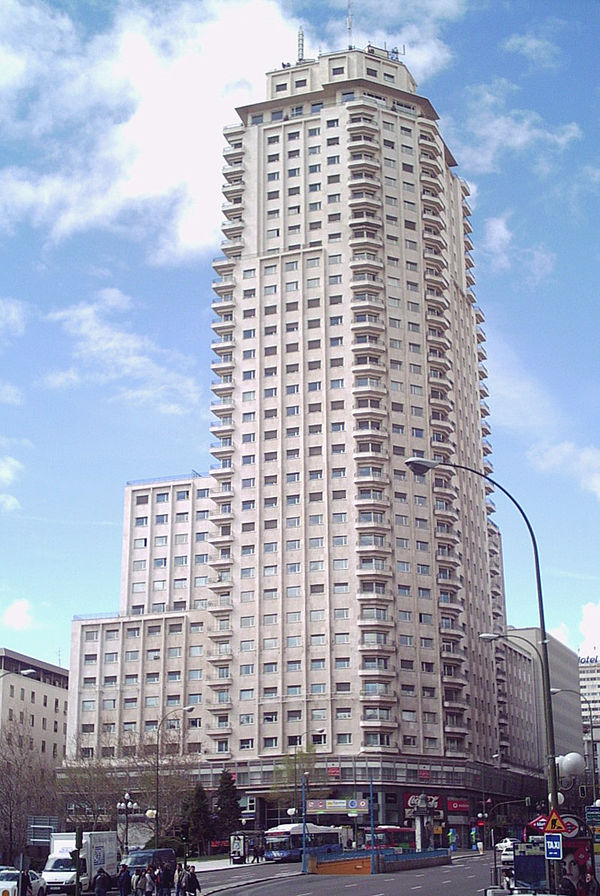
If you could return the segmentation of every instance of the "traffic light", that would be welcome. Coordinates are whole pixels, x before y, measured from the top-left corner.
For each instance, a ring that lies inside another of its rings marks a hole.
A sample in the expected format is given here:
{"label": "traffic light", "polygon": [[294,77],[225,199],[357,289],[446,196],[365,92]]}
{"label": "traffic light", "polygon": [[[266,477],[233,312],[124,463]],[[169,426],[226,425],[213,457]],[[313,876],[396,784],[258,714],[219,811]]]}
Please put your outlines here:
{"label": "traffic light", "polygon": [[526,796],[524,801],[526,807],[530,807],[531,805],[531,798],[530,796]]}
{"label": "traffic light", "polygon": [[70,850],[70,855],[72,862],[75,867],[77,867],[79,856],[79,849],[75,849],[71,851]]}
{"label": "traffic light", "polygon": [[183,822],[181,825],[181,837],[182,841],[186,842],[189,838],[190,822]]}
{"label": "traffic light", "polygon": [[580,785],[579,788],[579,796],[581,799],[585,799],[587,794],[586,787],[586,785]]}

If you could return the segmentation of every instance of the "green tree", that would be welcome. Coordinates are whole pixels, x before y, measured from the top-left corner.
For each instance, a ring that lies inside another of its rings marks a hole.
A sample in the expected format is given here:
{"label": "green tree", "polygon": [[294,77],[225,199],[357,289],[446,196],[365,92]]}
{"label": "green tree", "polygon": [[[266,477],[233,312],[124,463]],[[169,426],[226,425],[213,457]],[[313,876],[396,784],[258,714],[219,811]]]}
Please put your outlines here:
{"label": "green tree", "polygon": [[205,854],[207,842],[212,838],[214,831],[214,822],[211,811],[209,799],[202,784],[198,783],[191,794],[184,799],[182,810],[182,822],[189,825],[188,841],[193,855],[195,846],[198,854]]}
{"label": "green tree", "polygon": [[306,795],[315,798],[326,798],[330,792],[330,786],[326,779],[325,769],[317,765],[317,755],[314,745],[310,744],[306,750],[298,749],[294,752],[283,756],[275,768],[271,786],[265,796],[266,801],[283,809],[296,808],[298,816],[301,812],[301,803],[302,781],[305,777],[306,785]]}
{"label": "green tree", "polygon": [[219,837],[223,839],[227,837],[240,826],[241,811],[239,801],[238,792],[233,778],[229,772],[225,770],[221,774],[216,798],[217,810],[216,826]]}

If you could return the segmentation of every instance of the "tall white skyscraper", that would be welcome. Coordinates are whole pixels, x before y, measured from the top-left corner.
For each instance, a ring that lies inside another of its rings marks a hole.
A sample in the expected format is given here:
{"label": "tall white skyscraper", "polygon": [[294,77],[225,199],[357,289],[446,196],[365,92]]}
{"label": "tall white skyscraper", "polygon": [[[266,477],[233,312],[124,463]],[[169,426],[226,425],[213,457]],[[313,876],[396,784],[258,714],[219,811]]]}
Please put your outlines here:
{"label": "tall white skyscraper", "polygon": [[[468,186],[452,172],[456,163],[438,131],[436,113],[403,64],[387,52],[371,48],[321,56],[268,74],[267,101],[239,109],[241,125],[226,130],[224,258],[217,261],[215,351],[216,472],[233,519],[223,524],[221,556],[231,607],[231,630],[242,633],[245,618],[254,624],[256,716],[254,750],[284,752],[307,740],[336,756],[369,750],[395,755],[477,757],[499,750],[495,665],[478,637],[504,609],[502,586],[493,581],[499,544],[482,480],[438,468],[430,481],[408,473],[403,459],[420,454],[490,470],[481,310],[472,291]],[[280,707],[275,722],[259,708],[266,699]]]}
{"label": "tall white skyscraper", "polygon": [[[265,824],[273,817],[261,800],[284,756],[312,749],[333,794],[356,793],[374,775],[379,820],[405,821],[414,793],[429,788],[440,820],[466,832],[480,796],[482,769],[489,768],[487,786],[500,788],[496,756],[513,767],[513,781],[528,768],[524,746],[511,756],[508,679],[501,644],[485,644],[477,635],[506,627],[501,549],[486,481],[441,467],[427,478],[412,475],[404,462],[417,454],[490,472],[482,314],[473,293],[468,187],[454,172],[456,162],[438,131],[437,114],[396,54],[370,47],[300,60],[268,74],[267,100],[237,110],[240,122],[225,129],[223,257],[214,262],[213,457],[210,478],[132,484],[127,490],[121,616],[116,620],[75,623],[70,732],[72,757],[80,750],[126,760],[138,739],[154,737],[163,713],[193,702],[199,711],[181,727],[180,754],[201,753],[196,772],[208,786],[223,765],[234,770],[249,813]],[[81,710],[86,665],[100,664],[89,687],[101,688],[107,654],[116,662],[117,691]],[[95,646],[109,631],[119,650]],[[102,740],[102,730],[115,733],[112,745]],[[122,731],[134,738],[121,746]]]}

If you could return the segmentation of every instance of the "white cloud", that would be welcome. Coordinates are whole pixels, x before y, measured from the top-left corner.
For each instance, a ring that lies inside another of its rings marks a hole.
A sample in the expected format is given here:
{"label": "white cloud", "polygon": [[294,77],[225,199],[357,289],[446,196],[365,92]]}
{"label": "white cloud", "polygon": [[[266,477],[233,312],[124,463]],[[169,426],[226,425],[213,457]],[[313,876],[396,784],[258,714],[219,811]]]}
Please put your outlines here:
{"label": "white cloud", "polygon": [[3,611],[1,619],[3,626],[14,631],[25,631],[33,628],[33,624],[32,607],[29,601],[25,599],[19,599],[14,601]]}
{"label": "white cloud", "polygon": [[572,142],[581,138],[581,129],[573,122],[551,128],[545,124],[539,113],[529,109],[508,108],[509,99],[517,91],[517,87],[505,78],[498,78],[488,84],[476,85],[470,89],[466,120],[462,122],[460,129],[453,128],[455,141],[462,166],[468,171],[486,173],[498,170],[501,156],[508,152],[521,157],[525,156],[531,166],[541,172],[548,169],[548,159],[565,150]]}
{"label": "white cloud", "polygon": [[112,319],[115,314],[122,314],[132,307],[131,299],[116,288],[109,288],[98,291],[96,301],[84,302],[50,314],[49,319],[60,324],[73,339],[73,365],[67,370],[53,372],[46,376],[42,384],[49,388],[67,388],[88,382],[114,385],[118,398],[124,401],[153,406],[163,414],[184,414],[199,402],[199,388],[195,380],[185,370],[188,364],[187,359],[163,351],[149,339],[117,326]]}
{"label": "white cloud", "polygon": [[0,340],[10,337],[14,337],[22,335],[25,329],[26,311],[26,307],[24,303],[10,298],[0,298]]}
{"label": "white cloud", "polygon": [[492,410],[494,425],[509,428],[531,441],[538,442],[541,434],[548,438],[556,436],[562,422],[562,416],[551,397],[523,365],[513,349],[495,334],[493,340],[493,348],[487,362],[490,392],[493,397]]}
{"label": "white cloud", "polygon": [[[275,0],[208,0],[200,5],[184,1],[163,6],[119,7],[107,31],[84,40],[70,22],[37,5],[37,15],[28,18],[8,33],[9,48],[15,59],[13,81],[29,88],[32,97],[26,109],[12,102],[11,134],[29,131],[34,163],[4,168],[0,175],[0,217],[9,227],[25,220],[48,229],[54,241],[93,227],[109,227],[136,239],[151,239],[157,261],[174,261],[197,253],[216,241],[221,197],[217,161],[223,144],[222,127],[236,119],[233,108],[264,93],[264,59],[279,63],[280,56],[295,53],[297,23],[285,19]],[[46,31],[49,37],[42,64],[29,67],[29,51],[21,50],[22,44],[37,45]],[[252,41],[240,23],[252,21]],[[14,84],[6,90],[14,97]]]}
{"label": "white cloud", "polygon": [[12,405],[17,406],[23,404],[23,394],[20,388],[10,383],[0,381],[0,404]]}
{"label": "white cloud", "polygon": [[[223,144],[222,127],[237,120],[233,109],[264,95],[264,69],[296,58],[298,20],[296,4],[274,0],[175,0],[168,4],[114,4],[105,31],[89,35],[76,21],[40,2],[22,3],[6,0],[0,15],[3,40],[0,70],[0,119],[6,138],[23,142],[20,163],[0,169],[0,222],[9,230],[25,221],[46,231],[54,242],[93,228],[106,228],[150,245],[152,259],[160,264],[192,257],[217,242],[221,198],[218,160]],[[417,78],[429,76],[449,64],[452,54],[439,35],[443,26],[465,14],[466,0],[420,0],[400,10],[396,2],[367,0],[355,12],[354,44],[407,45],[407,61]],[[328,46],[319,45],[322,52],[346,46],[345,3],[338,2],[325,31]],[[306,56],[313,56],[310,28],[306,26]],[[243,23],[251,23],[251,38]]]}
{"label": "white cloud", "polygon": [[543,471],[557,471],[576,480],[582,490],[591,492],[600,500],[600,449],[593,446],[580,447],[569,440],[546,445],[537,445],[530,450],[529,457],[534,466]]}
{"label": "white cloud", "polygon": [[510,228],[508,223],[512,213],[508,211],[495,217],[489,218],[484,221],[484,235],[479,247],[484,259],[489,262],[492,271],[501,271],[517,267],[521,280],[525,272],[525,282],[531,286],[536,286],[553,272],[555,260],[555,254],[547,251],[542,246],[532,247],[526,247],[519,243],[515,244],[513,238],[513,232]]}
{"label": "white cloud", "polygon": [[8,455],[0,456],[0,486],[12,485],[24,468],[22,463],[13,457]]}
{"label": "white cloud", "polygon": [[579,652],[581,656],[595,656],[600,654],[600,603],[594,604],[590,602],[583,605],[582,610],[582,618],[579,629],[583,639],[579,647]]}
{"label": "white cloud", "polygon": [[506,213],[503,215],[486,219],[484,223],[484,236],[481,246],[481,250],[490,257],[492,268],[498,270],[509,268],[511,264],[509,254],[513,236],[511,231],[508,226],[508,219],[511,213]]}
{"label": "white cloud", "polygon": [[19,510],[21,506],[18,500],[15,496],[3,493],[0,493],[0,509],[2,512],[9,513]]}
{"label": "white cloud", "polygon": [[503,46],[506,51],[522,55],[537,69],[541,68],[552,69],[558,66],[560,51],[557,45],[544,36],[531,32],[519,35],[515,33],[504,42]]}

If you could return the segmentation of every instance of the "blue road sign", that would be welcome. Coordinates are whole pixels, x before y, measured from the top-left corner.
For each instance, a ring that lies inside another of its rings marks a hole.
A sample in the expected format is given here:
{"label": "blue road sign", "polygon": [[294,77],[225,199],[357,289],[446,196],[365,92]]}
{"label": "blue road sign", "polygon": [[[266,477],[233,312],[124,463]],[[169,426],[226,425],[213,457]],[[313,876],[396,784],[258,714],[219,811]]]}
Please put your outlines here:
{"label": "blue road sign", "polygon": [[563,855],[562,842],[562,833],[545,833],[544,837],[545,839],[545,858],[549,860],[562,860]]}

